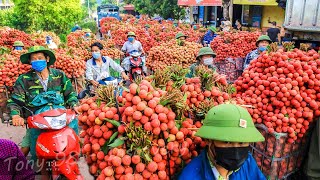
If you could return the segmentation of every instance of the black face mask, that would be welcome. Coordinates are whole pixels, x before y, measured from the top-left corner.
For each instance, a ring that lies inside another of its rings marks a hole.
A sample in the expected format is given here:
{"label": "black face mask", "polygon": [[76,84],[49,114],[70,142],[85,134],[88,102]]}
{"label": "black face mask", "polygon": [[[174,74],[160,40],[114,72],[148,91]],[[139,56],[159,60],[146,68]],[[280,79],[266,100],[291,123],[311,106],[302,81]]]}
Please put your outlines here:
{"label": "black face mask", "polygon": [[215,156],[216,164],[221,166],[227,170],[229,171],[233,171],[239,169],[248,157],[249,147],[229,147],[227,148],[215,147]]}

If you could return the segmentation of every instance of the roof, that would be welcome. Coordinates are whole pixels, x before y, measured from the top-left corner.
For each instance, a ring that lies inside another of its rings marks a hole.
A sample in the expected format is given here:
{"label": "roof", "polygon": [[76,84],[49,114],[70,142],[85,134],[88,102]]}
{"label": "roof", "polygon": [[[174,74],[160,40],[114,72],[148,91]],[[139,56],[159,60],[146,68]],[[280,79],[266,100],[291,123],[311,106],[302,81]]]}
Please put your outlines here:
{"label": "roof", "polygon": [[131,4],[127,4],[129,5],[126,5],[122,8],[125,8],[123,9],[129,11],[130,10],[134,10],[135,9],[134,5]]}

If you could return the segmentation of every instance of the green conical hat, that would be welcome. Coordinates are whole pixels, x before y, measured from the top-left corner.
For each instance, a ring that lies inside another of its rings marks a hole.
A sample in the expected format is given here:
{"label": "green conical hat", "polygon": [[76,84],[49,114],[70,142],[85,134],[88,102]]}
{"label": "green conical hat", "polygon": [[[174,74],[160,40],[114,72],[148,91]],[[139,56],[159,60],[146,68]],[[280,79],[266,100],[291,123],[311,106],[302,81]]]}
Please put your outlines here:
{"label": "green conical hat", "polygon": [[213,55],[211,56],[216,57],[216,55],[214,51],[209,47],[204,47],[200,49],[196,58],[197,59],[199,60],[200,57],[204,55]]}
{"label": "green conical hat", "polygon": [[29,48],[28,52],[24,54],[23,53],[20,57],[20,61],[24,64],[30,64],[30,55],[33,53],[42,52],[49,56],[50,58],[48,64],[47,62],[47,66],[53,65],[56,60],[56,58],[54,54],[51,50],[44,48],[46,47],[40,46],[34,46],[30,48]]}
{"label": "green conical hat", "polygon": [[13,45],[15,48],[15,46],[19,46],[24,47],[24,45],[22,41],[15,41]]}
{"label": "green conical hat", "polygon": [[240,106],[232,104],[222,104],[212,108],[207,114],[202,127],[197,131],[195,135],[205,139],[222,141],[229,142],[259,142],[265,140],[261,133],[257,130],[248,111],[244,108]]}
{"label": "green conical hat", "polygon": [[262,41],[269,41],[267,42],[272,43],[272,41],[268,35],[261,35],[256,42],[256,46],[258,46],[259,42]]}
{"label": "green conical hat", "polygon": [[135,33],[133,32],[128,32],[127,37],[129,36],[133,36],[136,37]]}
{"label": "green conical hat", "polygon": [[181,32],[178,32],[175,37],[175,39],[179,39],[181,37],[185,37],[185,38],[189,37]]}

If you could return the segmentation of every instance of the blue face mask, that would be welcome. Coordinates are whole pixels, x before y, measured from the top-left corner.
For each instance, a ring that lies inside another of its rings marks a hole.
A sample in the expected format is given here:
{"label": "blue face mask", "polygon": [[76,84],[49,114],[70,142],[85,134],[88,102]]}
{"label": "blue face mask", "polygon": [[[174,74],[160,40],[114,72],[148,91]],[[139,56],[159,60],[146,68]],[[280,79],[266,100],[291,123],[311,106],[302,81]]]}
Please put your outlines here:
{"label": "blue face mask", "polygon": [[97,59],[101,56],[100,52],[93,52],[92,55],[94,59]]}
{"label": "blue face mask", "polygon": [[47,66],[47,61],[45,60],[35,60],[37,61],[32,61],[31,63],[32,67],[35,71],[40,72],[46,68]]}
{"label": "blue face mask", "polygon": [[19,46],[17,46],[13,49],[18,50],[23,50],[23,47]]}
{"label": "blue face mask", "polygon": [[134,40],[134,37],[128,37],[128,41],[131,42],[135,41]]}
{"label": "blue face mask", "polygon": [[90,37],[90,33],[86,33],[85,35],[86,37]]}
{"label": "blue face mask", "polygon": [[267,50],[267,48],[265,47],[259,47],[258,50],[262,52]]}

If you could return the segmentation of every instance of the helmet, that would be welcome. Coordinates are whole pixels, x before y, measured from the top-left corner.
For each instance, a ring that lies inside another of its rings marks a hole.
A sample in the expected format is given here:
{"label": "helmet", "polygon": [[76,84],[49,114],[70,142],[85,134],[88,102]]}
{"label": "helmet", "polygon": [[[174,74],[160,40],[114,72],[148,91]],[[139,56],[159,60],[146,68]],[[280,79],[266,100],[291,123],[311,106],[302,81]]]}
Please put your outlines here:
{"label": "helmet", "polygon": [[189,36],[187,36],[181,32],[178,32],[175,37],[175,39],[180,39],[178,38],[183,37],[187,38]]}
{"label": "helmet", "polygon": [[135,50],[134,50],[129,53],[130,55],[130,56],[134,57],[138,57],[142,54],[141,53]]}
{"label": "helmet", "polygon": [[91,33],[91,30],[87,28],[82,30],[86,33]]}
{"label": "helmet", "polygon": [[133,32],[128,32],[127,37],[129,36],[133,36],[136,37],[135,33]]}
{"label": "helmet", "polygon": [[215,33],[217,32],[217,31],[216,27],[210,26],[208,29]]}
{"label": "helmet", "polygon": [[200,57],[204,55],[213,55],[211,56],[216,57],[216,55],[214,51],[209,47],[204,47],[200,49],[196,58],[198,61]]}
{"label": "helmet", "polygon": [[256,46],[258,46],[259,42],[262,41],[268,41],[269,43],[273,43],[272,42],[269,36],[267,35],[261,35],[256,42]]}
{"label": "helmet", "polygon": [[195,135],[206,139],[222,141],[233,142],[257,142],[264,141],[264,137],[262,135],[255,127],[251,117],[248,111],[244,108],[240,106],[233,104],[221,104],[210,109],[206,116],[202,127],[197,131]]}
{"label": "helmet", "polygon": [[15,48],[15,46],[19,46],[24,47],[24,45],[22,41],[15,41],[13,45]]}

